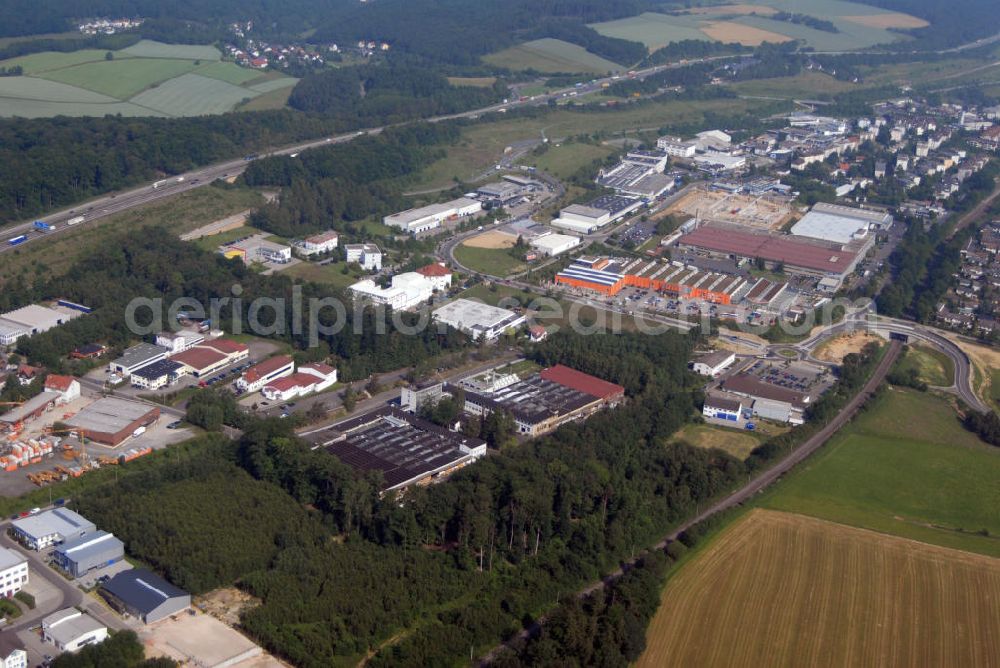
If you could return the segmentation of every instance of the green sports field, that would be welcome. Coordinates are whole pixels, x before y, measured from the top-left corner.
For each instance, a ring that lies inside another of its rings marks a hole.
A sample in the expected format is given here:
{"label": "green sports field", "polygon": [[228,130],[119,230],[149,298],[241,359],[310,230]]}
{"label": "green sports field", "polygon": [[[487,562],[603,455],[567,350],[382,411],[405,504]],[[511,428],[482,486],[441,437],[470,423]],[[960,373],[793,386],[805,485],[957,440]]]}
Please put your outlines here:
{"label": "green sports field", "polygon": [[990,447],[962,427],[953,409],[941,398],[917,391],[889,389],[816,455],[761,499],[759,506],[798,513],[944,546],[1000,557],[1000,448]]}
{"label": "green sports field", "polygon": [[546,73],[571,73],[604,74],[625,69],[621,65],[605,59],[590,52],[579,46],[557,39],[545,38],[524,43],[487,56],[483,59],[491,64],[513,70],[533,70]]}
{"label": "green sports field", "polygon": [[505,276],[524,269],[524,265],[515,258],[505,249],[499,249],[472,247],[462,244],[456,248],[454,254],[456,259],[464,266],[475,271],[494,276]]}
{"label": "green sports field", "polygon": [[268,108],[280,106],[297,79],[242,68],[231,62],[220,61],[221,54],[215,47],[204,45],[171,45],[145,40],[113,54],[111,60],[106,57],[107,51],[85,50],[68,53],[46,52],[0,61],[2,67],[21,66],[25,76],[0,78],[0,117],[95,116],[118,114],[126,116],[189,116],[224,113],[249,104],[257,97],[268,96]]}

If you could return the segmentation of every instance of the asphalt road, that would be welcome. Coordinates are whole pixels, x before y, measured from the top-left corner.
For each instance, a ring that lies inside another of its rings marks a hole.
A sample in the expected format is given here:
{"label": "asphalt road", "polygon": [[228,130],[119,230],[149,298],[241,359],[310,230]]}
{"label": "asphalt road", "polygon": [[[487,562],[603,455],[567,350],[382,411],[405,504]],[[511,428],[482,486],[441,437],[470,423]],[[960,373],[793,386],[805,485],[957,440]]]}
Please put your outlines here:
{"label": "asphalt road", "polygon": [[[41,232],[33,230],[33,221],[24,221],[0,230],[3,240],[0,253],[7,252],[26,244],[40,242],[50,236],[63,233],[72,228],[66,222],[81,215],[86,219],[77,225],[85,225],[92,221],[186,191],[205,186],[217,179],[237,176],[245,170],[250,161],[239,158],[200,168],[128,190],[100,197],[37,219],[52,226],[52,232]],[[569,87],[524,100],[516,99],[461,113],[434,117],[388,126],[379,126],[334,136],[320,138],[270,151],[266,155],[293,155],[305,150],[328,145],[349,142],[363,135],[377,135],[386,128],[426,121],[432,123],[461,118],[476,118],[483,114],[501,112],[519,107],[542,106],[573,93],[582,96],[601,90],[602,84],[626,77],[616,76],[597,79],[577,87]],[[631,78],[642,79],[664,70],[690,66],[696,63],[714,60],[722,57],[712,57],[703,59],[663,65],[637,70]],[[10,246],[6,241],[22,234],[28,235],[28,239],[20,245]]]}
{"label": "asphalt road", "polygon": [[[850,421],[883,381],[892,365],[899,355],[903,345],[898,341],[892,341],[883,358],[863,388],[841,411],[831,422],[769,469],[735,491],[704,509],[677,527],[653,548],[659,550],[676,540],[686,530],[716,514],[743,504],[781,478],[793,468],[817,451],[840,429]],[[497,647],[481,659],[480,665],[489,665],[503,648],[516,646],[538,631],[544,621],[544,617],[503,645]],[[578,596],[583,597],[611,584],[640,559],[641,554],[599,581],[591,584],[578,592]]]}

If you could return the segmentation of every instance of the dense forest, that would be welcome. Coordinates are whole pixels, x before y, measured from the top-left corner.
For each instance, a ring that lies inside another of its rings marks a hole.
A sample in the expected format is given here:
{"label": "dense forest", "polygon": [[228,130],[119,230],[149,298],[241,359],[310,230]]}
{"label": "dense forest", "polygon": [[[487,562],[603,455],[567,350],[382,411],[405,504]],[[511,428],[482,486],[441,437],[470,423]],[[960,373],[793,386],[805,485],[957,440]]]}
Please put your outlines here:
{"label": "dense forest", "polygon": [[313,139],[349,126],[344,121],[286,111],[238,114],[181,119],[103,117],[105,118],[0,119],[0,224],[25,218],[61,206],[69,205],[90,197],[251,152],[262,151],[303,139]]}
{"label": "dense forest", "polygon": [[[599,336],[558,334],[532,353],[539,364],[566,363],[625,385],[629,399],[625,406],[558,429],[552,435],[504,450],[453,476],[448,483],[409,490],[403,499],[378,495],[379,479],[355,474],[324,452],[308,450],[281,420],[251,422],[235,446],[213,437],[118,485],[80,494],[79,509],[123,537],[129,551],[197,592],[234,581],[262,600],[262,605],[245,613],[241,623],[264,646],[300,666],[319,666],[360,654],[419,619],[423,621],[397,643],[376,654],[373,665],[453,665],[474,648],[483,651],[518,630],[564,594],[593,579],[691,513],[697,504],[744,479],[744,465],[724,454],[666,443],[670,435],[693,414],[700,386],[685,366],[695,340],[678,334]],[[638,638],[653,603],[636,599],[629,607],[628,637]]]}
{"label": "dense forest", "polygon": [[444,76],[426,67],[389,64],[377,64],[327,70],[306,76],[295,86],[288,100],[289,106],[300,110],[334,116],[343,121],[361,123],[372,126],[460,112],[489,105],[502,99],[506,93],[506,85],[500,81],[491,88],[480,88],[465,86],[452,86]]}
{"label": "dense forest", "polygon": [[264,205],[252,214],[251,223],[258,228],[285,236],[297,236],[314,231],[332,228],[353,234],[360,231],[349,222],[406,208],[401,193],[400,181],[438,159],[444,157],[443,145],[457,141],[460,129],[453,124],[438,123],[388,130],[374,137],[359,138],[349,144],[336,145],[305,152],[296,158],[276,157],[259,159],[250,165],[244,175],[245,182],[253,186],[279,186],[285,189],[279,201]]}

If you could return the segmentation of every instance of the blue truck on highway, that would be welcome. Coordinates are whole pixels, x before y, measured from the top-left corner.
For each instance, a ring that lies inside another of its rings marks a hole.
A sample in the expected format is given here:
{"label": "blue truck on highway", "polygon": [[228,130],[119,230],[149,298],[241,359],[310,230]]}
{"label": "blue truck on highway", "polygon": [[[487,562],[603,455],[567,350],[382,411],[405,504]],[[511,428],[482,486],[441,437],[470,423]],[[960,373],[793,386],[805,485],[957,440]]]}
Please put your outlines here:
{"label": "blue truck on highway", "polygon": [[35,220],[33,224],[33,229],[43,232],[49,232],[53,229],[51,225],[45,222],[39,220]]}
{"label": "blue truck on highway", "polygon": [[10,238],[7,243],[11,246],[15,246],[21,244],[27,240],[28,236],[23,234],[12,238]]}

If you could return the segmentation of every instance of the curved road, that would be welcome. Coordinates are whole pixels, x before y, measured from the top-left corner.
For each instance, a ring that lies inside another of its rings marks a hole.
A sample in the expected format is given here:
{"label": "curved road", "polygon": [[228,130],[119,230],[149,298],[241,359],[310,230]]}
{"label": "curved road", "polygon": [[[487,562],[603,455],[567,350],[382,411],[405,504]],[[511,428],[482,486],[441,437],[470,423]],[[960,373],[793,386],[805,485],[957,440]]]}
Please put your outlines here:
{"label": "curved road", "polygon": [[[834,434],[851,420],[883,381],[901,352],[902,342],[891,341],[885,354],[873,373],[860,392],[823,428],[773,466],[740,488],[714,503],[677,527],[651,549],[662,549],[675,540],[686,530],[718,513],[741,505],[781,478],[786,473],[813,454],[829,440]],[[507,642],[493,649],[479,661],[481,666],[490,664],[504,648],[513,648],[536,633],[546,619],[542,618]],[[611,584],[640,559],[641,555],[630,560],[611,574],[579,591],[576,595],[583,597]]]}

